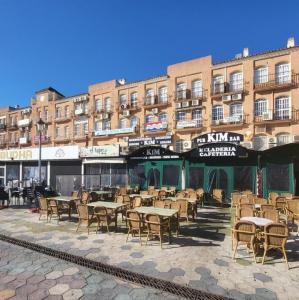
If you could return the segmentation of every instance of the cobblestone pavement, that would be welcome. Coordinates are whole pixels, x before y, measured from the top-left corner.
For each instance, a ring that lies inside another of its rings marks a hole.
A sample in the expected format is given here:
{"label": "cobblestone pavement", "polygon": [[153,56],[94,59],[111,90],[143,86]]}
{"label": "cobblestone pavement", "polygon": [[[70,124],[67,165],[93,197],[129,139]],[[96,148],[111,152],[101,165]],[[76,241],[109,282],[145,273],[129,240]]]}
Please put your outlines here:
{"label": "cobblestone pavement", "polygon": [[63,299],[67,300],[86,299],[92,299],[96,300],[101,299],[127,300],[134,299],[181,299],[167,293],[163,293],[154,289],[146,288],[121,281],[108,275],[69,263],[10,244],[0,241],[0,299],[18,299],[22,300],[27,299],[37,300],[44,299]]}
{"label": "cobblestone pavement", "polygon": [[126,244],[126,230],[123,222],[117,232],[108,233],[102,232],[96,234],[93,228],[88,236],[84,227],[79,233],[75,233],[77,221],[74,217],[70,223],[66,218],[58,224],[55,219],[47,223],[45,219],[38,221],[38,214],[33,214],[25,209],[16,209],[10,208],[0,211],[0,232],[18,238],[70,253],[83,256],[90,259],[121,267],[129,270],[164,279],[205,291],[238,299],[299,299],[299,238],[292,236],[287,245],[288,254],[291,270],[287,269],[279,254],[274,260],[268,257],[268,263],[264,265],[253,263],[252,255],[247,253],[245,248],[239,250],[237,254],[238,259],[234,262],[231,257],[230,220],[230,210],[221,208],[200,208],[195,222],[183,223],[181,227],[181,233],[178,237],[174,237],[171,245],[165,242],[161,251],[158,241],[152,241],[146,246],[140,244],[137,238],[130,239]]}

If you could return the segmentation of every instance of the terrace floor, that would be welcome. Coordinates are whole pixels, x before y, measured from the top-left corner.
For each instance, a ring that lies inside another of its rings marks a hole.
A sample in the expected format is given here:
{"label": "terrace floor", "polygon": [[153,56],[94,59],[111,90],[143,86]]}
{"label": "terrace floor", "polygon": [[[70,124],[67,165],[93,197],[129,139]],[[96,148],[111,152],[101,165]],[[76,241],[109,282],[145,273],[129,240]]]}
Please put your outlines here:
{"label": "terrace floor", "polygon": [[126,243],[126,231],[124,222],[116,233],[112,232],[108,234],[105,232],[95,233],[95,227],[88,235],[84,228],[76,234],[76,217],[70,223],[66,218],[57,224],[56,220],[47,223],[45,219],[38,221],[39,215],[24,208],[11,208],[0,210],[0,232],[13,237],[37,243],[52,248],[124,268],[129,270],[164,279],[205,291],[237,299],[299,299],[299,237],[292,234],[287,246],[290,270],[288,270],[280,255],[276,256],[275,260],[268,258],[268,263],[264,265],[260,263],[255,264],[251,255],[243,248],[238,251],[236,262],[232,258],[230,228],[231,217],[229,208],[222,208],[211,207],[207,208],[199,208],[196,222],[182,223],[180,236],[173,236],[172,244],[164,243],[162,251],[157,240],[150,241],[148,245],[140,245],[137,238],[131,239]]}

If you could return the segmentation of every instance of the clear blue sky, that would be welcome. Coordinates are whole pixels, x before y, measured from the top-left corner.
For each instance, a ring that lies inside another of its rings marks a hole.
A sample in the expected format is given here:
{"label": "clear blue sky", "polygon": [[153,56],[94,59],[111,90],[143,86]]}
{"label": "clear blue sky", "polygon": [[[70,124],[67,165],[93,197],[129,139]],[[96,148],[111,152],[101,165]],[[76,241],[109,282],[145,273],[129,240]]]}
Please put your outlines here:
{"label": "clear blue sky", "polygon": [[36,90],[51,86],[68,96],[86,91],[89,84],[112,79],[123,78],[133,81],[166,73],[166,65],[211,54],[215,62],[231,58],[245,47],[249,47],[251,54],[275,48],[285,47],[287,38],[293,35],[299,44],[299,2],[290,0],[278,1],[253,0],[247,1],[239,1],[159,0],[24,0],[0,0],[0,106],[15,105],[28,105],[30,99]]}

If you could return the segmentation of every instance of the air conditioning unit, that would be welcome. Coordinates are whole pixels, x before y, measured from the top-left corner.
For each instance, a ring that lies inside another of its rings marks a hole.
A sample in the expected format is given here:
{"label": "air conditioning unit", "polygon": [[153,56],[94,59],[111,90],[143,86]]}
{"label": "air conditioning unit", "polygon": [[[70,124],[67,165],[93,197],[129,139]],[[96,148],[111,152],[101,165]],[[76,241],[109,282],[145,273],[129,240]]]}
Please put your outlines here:
{"label": "air conditioning unit", "polygon": [[242,142],[241,145],[242,146],[248,149],[252,149],[253,147],[253,143],[249,141],[245,141],[247,142]]}
{"label": "air conditioning unit", "polygon": [[182,103],[182,107],[189,107],[189,102],[187,101],[183,102]]}
{"label": "air conditioning unit", "polygon": [[231,99],[234,100],[241,100],[242,98],[242,94],[240,93],[236,94],[231,95]]}
{"label": "air conditioning unit", "polygon": [[130,116],[130,111],[126,110],[123,111],[123,116],[127,117]]}
{"label": "air conditioning unit", "polygon": [[222,101],[231,101],[232,98],[231,95],[226,95],[222,96]]}
{"label": "air conditioning unit", "polygon": [[198,106],[199,104],[199,100],[192,100],[192,106]]}
{"label": "air conditioning unit", "polygon": [[179,102],[177,103],[175,103],[175,107],[176,109],[181,108],[181,103]]}
{"label": "air conditioning unit", "polygon": [[192,146],[192,142],[190,141],[184,141],[183,144],[183,148],[182,146],[183,150],[190,150]]}
{"label": "air conditioning unit", "polygon": [[269,137],[268,139],[268,143],[271,144],[276,144],[277,142],[277,138],[275,137]]}
{"label": "air conditioning unit", "polygon": [[262,119],[265,120],[272,120],[272,112],[264,112],[262,115]]}
{"label": "air conditioning unit", "polygon": [[293,138],[293,142],[299,142],[299,135],[294,135]]}
{"label": "air conditioning unit", "polygon": [[159,109],[157,108],[153,108],[152,111],[153,114],[157,114],[159,111]]}
{"label": "air conditioning unit", "polygon": [[120,109],[122,110],[126,109],[126,104],[122,104],[121,106],[120,104]]}

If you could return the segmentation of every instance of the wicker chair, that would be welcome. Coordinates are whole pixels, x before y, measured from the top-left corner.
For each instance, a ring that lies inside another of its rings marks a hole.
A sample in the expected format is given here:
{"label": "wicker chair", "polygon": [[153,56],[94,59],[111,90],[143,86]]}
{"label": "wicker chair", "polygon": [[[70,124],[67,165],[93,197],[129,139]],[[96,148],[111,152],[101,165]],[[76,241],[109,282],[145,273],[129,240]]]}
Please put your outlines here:
{"label": "wicker chair", "polygon": [[241,193],[239,192],[235,192],[231,193],[231,207],[236,207],[238,205],[241,198]]}
{"label": "wicker chair", "polygon": [[255,216],[255,211],[251,208],[242,208],[238,207],[236,211],[235,221],[239,221],[242,217],[251,217]]}
{"label": "wicker chair", "polygon": [[102,228],[104,224],[105,225],[109,234],[110,230],[109,232],[109,226],[111,223],[116,221],[116,217],[114,213],[110,213],[105,207],[95,207],[94,209],[94,213],[97,219],[98,224],[97,228],[97,232],[101,226]]}
{"label": "wicker chair", "polygon": [[184,198],[186,194],[184,191],[181,191],[177,193],[176,196],[178,198]]}
{"label": "wicker chair", "polygon": [[253,210],[254,210],[254,205],[253,204],[249,204],[245,203],[247,204],[241,204],[240,203],[239,208],[243,209],[247,208]]}
{"label": "wicker chair", "polygon": [[48,218],[51,214],[51,210],[48,206],[48,202],[46,198],[42,197],[40,197],[39,199],[38,197],[39,207],[39,215],[40,213],[39,219],[39,221],[42,215],[46,215],[47,222],[48,222]]}
{"label": "wicker chair", "polygon": [[64,206],[59,205],[59,202],[53,199],[50,199],[48,205],[48,206],[50,210],[50,222],[51,220],[53,215],[56,215],[57,217],[57,224],[60,220],[60,217],[62,213],[66,212],[67,209],[68,211],[70,210],[63,207]]}
{"label": "wicker chair", "polygon": [[170,199],[166,199],[168,198],[164,199],[164,208],[170,208],[172,203],[174,202]]}
{"label": "wicker chair", "polygon": [[132,236],[133,239],[135,233],[138,233],[140,242],[140,245],[142,245],[141,234],[144,230],[144,225],[142,221],[142,219],[139,213],[135,211],[132,211],[128,210],[126,215],[126,219],[128,223],[128,235],[127,233],[126,243],[128,240],[130,232]]}
{"label": "wicker chair", "polygon": [[82,196],[81,200],[83,204],[88,204],[90,200],[91,197],[90,196],[89,192],[85,191],[82,192]]}
{"label": "wicker chair", "polygon": [[149,195],[149,192],[146,190],[142,190],[144,191],[140,191],[140,195]]}
{"label": "wicker chair", "polygon": [[[177,216],[173,216],[171,219],[170,226],[171,226],[171,230],[174,231],[174,230],[176,231],[176,235],[178,236],[179,228],[179,214],[178,212]],[[179,213],[180,209],[180,203],[179,203],[176,201],[172,201],[170,205],[170,208],[173,209],[177,209]]]}
{"label": "wicker chair", "polygon": [[262,198],[260,197],[256,197],[254,200],[254,204],[258,204],[262,205],[263,204],[267,204],[267,199]]}
{"label": "wicker chair", "polygon": [[[117,210],[117,213],[121,213],[122,219],[123,221],[125,216],[126,218],[126,214],[127,210],[131,207],[128,205],[124,206],[126,207],[122,207],[122,208]],[[117,197],[116,195],[116,200],[115,202],[120,204],[124,204],[124,196],[120,195],[118,195]]]}
{"label": "wicker chair", "polygon": [[288,268],[289,270],[289,267],[286,253],[285,249],[285,245],[287,241],[288,235],[288,229],[286,225],[285,224],[277,223],[273,223],[266,226],[265,225],[264,234],[264,252],[262,262],[263,265],[265,261],[266,253],[271,249],[276,249],[282,252],[283,255],[285,259]]}
{"label": "wicker chair", "polygon": [[166,198],[167,194],[168,193],[164,190],[160,190],[158,193],[158,198],[161,200]]}
{"label": "wicker chair", "polygon": [[78,198],[79,196],[79,191],[73,191],[71,195],[73,198]]}
{"label": "wicker chair", "polygon": [[121,196],[123,197],[123,203],[126,204],[127,207],[130,208],[132,204],[131,197],[130,199],[129,195],[125,195]]}
{"label": "wicker chair", "polygon": [[255,262],[256,262],[255,246],[256,234],[256,226],[254,223],[245,221],[238,221],[234,226],[232,230],[232,237],[233,255],[233,259],[235,259],[236,252],[239,244],[244,244],[252,250]]}
{"label": "wicker chair", "polygon": [[279,195],[277,194],[279,193],[274,192],[270,192],[268,198],[270,203],[272,204],[276,203],[274,202]]}
{"label": "wicker chair", "polygon": [[293,226],[292,230],[294,230],[294,226],[296,223],[297,227],[297,232],[299,235],[299,199],[294,199],[290,200],[287,200],[286,208],[288,220],[291,220]]}
{"label": "wicker chair", "polygon": [[262,212],[268,210],[276,210],[275,206],[274,206],[271,204],[261,204],[261,210]]}
{"label": "wicker chair", "polygon": [[165,205],[163,200],[155,200],[154,203],[154,207],[159,208],[164,208],[164,204]]}
{"label": "wicker chair", "polygon": [[279,221],[279,214],[277,210],[265,210],[267,211],[262,211],[262,217],[272,220],[274,223],[278,223]]}
{"label": "wicker chair", "polygon": [[275,208],[282,214],[286,214],[286,198],[280,196],[275,199]]}
{"label": "wicker chair", "polygon": [[145,221],[147,229],[147,233],[146,244],[147,245],[149,238],[150,234],[152,236],[158,236],[160,240],[160,245],[162,250],[162,239],[164,234],[167,233],[170,235],[170,232],[169,221],[160,217],[159,215],[153,214],[146,214],[145,217]]}
{"label": "wicker chair", "polygon": [[132,202],[132,207],[134,208],[143,206],[142,205],[142,198],[140,196],[136,196],[136,198],[135,196]]}
{"label": "wicker chair", "polygon": [[242,192],[243,195],[249,195],[254,193],[250,190],[245,190],[243,191]]}
{"label": "wicker chair", "polygon": [[96,218],[93,214],[91,215],[89,215],[89,213],[88,206],[84,204],[78,204],[77,207],[78,217],[79,219],[78,224],[76,230],[77,233],[79,229],[79,227],[83,224],[85,224],[87,227],[88,235],[89,233],[90,225],[93,223],[97,223],[97,219]]}
{"label": "wicker chair", "polygon": [[179,212],[179,218],[182,219],[186,219],[188,223],[189,221],[189,215],[192,215],[192,210],[190,208],[188,201],[184,199],[178,199],[176,202],[178,203],[180,207]]}
{"label": "wicker chair", "polygon": [[188,192],[188,193],[196,191],[192,188],[187,188],[184,190]]}
{"label": "wicker chair", "polygon": [[217,204],[221,204],[222,206],[223,200],[223,193],[224,193],[223,189],[213,189],[212,196],[213,202],[214,200]]}

